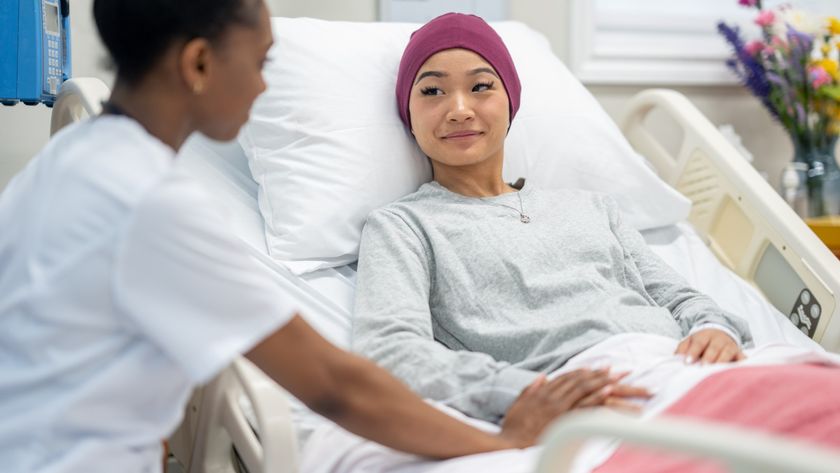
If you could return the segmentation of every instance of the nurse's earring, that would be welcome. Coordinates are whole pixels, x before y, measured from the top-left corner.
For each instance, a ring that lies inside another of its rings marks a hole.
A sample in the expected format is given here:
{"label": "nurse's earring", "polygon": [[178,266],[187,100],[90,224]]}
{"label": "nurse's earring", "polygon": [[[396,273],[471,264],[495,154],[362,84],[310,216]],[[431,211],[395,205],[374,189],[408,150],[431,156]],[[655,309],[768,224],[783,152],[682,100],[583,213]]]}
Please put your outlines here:
{"label": "nurse's earring", "polygon": [[203,86],[203,82],[199,81],[196,81],[192,86],[192,91],[194,95],[200,95],[203,91],[204,87]]}

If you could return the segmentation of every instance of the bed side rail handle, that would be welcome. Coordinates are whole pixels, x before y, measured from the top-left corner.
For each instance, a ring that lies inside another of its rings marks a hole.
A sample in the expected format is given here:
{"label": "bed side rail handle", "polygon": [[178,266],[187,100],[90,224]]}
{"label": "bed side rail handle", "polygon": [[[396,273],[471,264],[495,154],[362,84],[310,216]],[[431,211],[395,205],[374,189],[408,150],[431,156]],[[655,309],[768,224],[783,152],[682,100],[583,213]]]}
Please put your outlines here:
{"label": "bed side rail handle", "polygon": [[[203,388],[201,405],[199,409],[197,431],[189,464],[189,473],[213,473],[221,471],[230,471],[234,462],[231,448],[235,447],[241,461],[250,473],[297,473],[299,468],[297,439],[286,394],[281,388],[246,359],[240,357]],[[245,414],[240,401],[243,396],[250,402],[257,425],[252,426]]]}
{"label": "bed side rail handle", "polygon": [[54,135],[63,128],[86,117],[98,115],[102,109],[102,103],[110,97],[110,90],[104,82],[97,78],[91,77],[70,78],[62,84],[51,114],[50,136]]}
{"label": "bed side rail handle", "polygon": [[[741,277],[758,288],[771,303],[809,336],[831,351],[840,351],[840,305],[836,299],[840,294],[840,262],[773,189],[685,96],[675,91],[662,89],[651,89],[639,93],[631,99],[621,124],[621,129],[634,148],[656,168],[661,178],[692,200],[693,205],[689,220],[722,262]],[[646,125],[645,120],[655,110],[682,130],[683,138],[676,155],[665,147]],[[819,305],[806,320],[798,320],[803,312],[797,304],[800,298]]]}

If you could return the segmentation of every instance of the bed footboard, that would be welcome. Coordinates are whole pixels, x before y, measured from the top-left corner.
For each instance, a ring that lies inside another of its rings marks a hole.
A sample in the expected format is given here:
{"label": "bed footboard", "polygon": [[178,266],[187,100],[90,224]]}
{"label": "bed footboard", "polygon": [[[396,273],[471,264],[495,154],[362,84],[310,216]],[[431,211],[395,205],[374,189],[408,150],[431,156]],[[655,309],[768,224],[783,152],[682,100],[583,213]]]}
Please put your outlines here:
{"label": "bed footboard", "polygon": [[669,451],[692,455],[705,460],[714,459],[732,472],[797,473],[828,473],[836,471],[840,461],[840,455],[831,450],[791,439],[733,427],[672,418],[662,418],[645,420],[607,410],[576,412],[565,416],[551,427],[543,439],[545,449],[535,472],[542,473],[569,471],[570,462],[581,441],[593,438],[620,438],[626,444],[649,447],[658,451]]}
{"label": "bed footboard", "polygon": [[[660,177],[693,202],[689,220],[721,261],[738,275],[759,289],[768,300],[804,332],[827,349],[836,352],[840,351],[840,309],[837,298],[840,293],[840,262],[773,189],[719,132],[683,95],[671,90],[653,89],[641,92],[631,99],[621,127],[632,146],[656,168]],[[682,131],[682,140],[677,152],[671,152],[646,124],[646,118],[655,111]]]}

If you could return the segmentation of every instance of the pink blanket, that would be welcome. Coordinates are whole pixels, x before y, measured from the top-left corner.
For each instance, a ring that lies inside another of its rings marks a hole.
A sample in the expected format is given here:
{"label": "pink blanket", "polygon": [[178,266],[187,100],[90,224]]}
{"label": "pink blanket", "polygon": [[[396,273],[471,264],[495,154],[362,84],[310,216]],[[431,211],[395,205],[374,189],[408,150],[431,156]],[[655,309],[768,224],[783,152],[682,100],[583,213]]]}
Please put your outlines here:
{"label": "pink blanket", "polygon": [[[792,437],[829,447],[840,449],[840,368],[815,365],[778,365],[738,368],[713,374],[701,382],[665,411],[664,415],[709,420]],[[718,464],[708,461],[700,461],[677,455],[654,453],[638,448],[621,446],[606,463],[596,469],[594,473],[629,473],[634,472],[657,473],[719,473],[725,471]]]}

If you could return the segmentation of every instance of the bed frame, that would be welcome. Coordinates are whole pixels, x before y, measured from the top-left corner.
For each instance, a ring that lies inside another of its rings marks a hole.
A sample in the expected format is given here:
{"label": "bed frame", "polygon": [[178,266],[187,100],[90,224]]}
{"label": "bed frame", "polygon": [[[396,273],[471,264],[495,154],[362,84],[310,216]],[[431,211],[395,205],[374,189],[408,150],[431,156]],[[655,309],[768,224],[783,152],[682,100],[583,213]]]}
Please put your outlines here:
{"label": "bed frame", "polygon": [[[656,168],[661,178],[693,202],[689,220],[721,262],[745,280],[758,288],[771,304],[784,314],[791,315],[798,308],[803,291],[810,292],[810,303],[820,307],[818,316],[800,320],[799,314],[790,318],[801,330],[831,352],[840,352],[840,306],[837,299],[840,294],[840,262],[773,189],[703,115],[682,95],[672,90],[652,89],[637,94],[630,102],[621,126],[623,132],[634,148]],[[677,154],[670,153],[647,124],[654,113],[678,126],[683,135]]]}
{"label": "bed frame", "polygon": [[[830,351],[840,351],[840,307],[836,298],[840,291],[840,261],[829,251],[794,212],[685,97],[671,90],[647,90],[632,98],[620,127],[632,145],[652,164],[663,179],[694,202],[689,220],[721,261],[733,271],[759,289],[772,304],[785,315],[795,310],[803,289],[809,291],[822,310],[809,324],[796,321],[814,339]],[[193,396],[182,424],[170,440],[171,451],[189,473],[267,472],[294,473],[298,471],[298,452],[286,394],[270,379],[245,359],[239,359]],[[729,427],[668,419],[640,420],[609,412],[596,411],[571,414],[556,423],[544,438],[545,449],[535,473],[567,471],[569,460],[582,440],[593,437],[609,437],[662,450],[673,450],[708,458],[715,458],[734,471],[824,473],[836,471],[840,456],[837,452],[785,439]],[[77,78],[64,83],[53,111],[51,127],[53,134],[69,123],[101,112],[101,104],[109,95],[108,89],[99,79]],[[649,124],[650,114],[659,114],[679,127],[683,136],[677,153],[670,152]],[[241,399],[248,399],[257,425],[248,422]]]}

